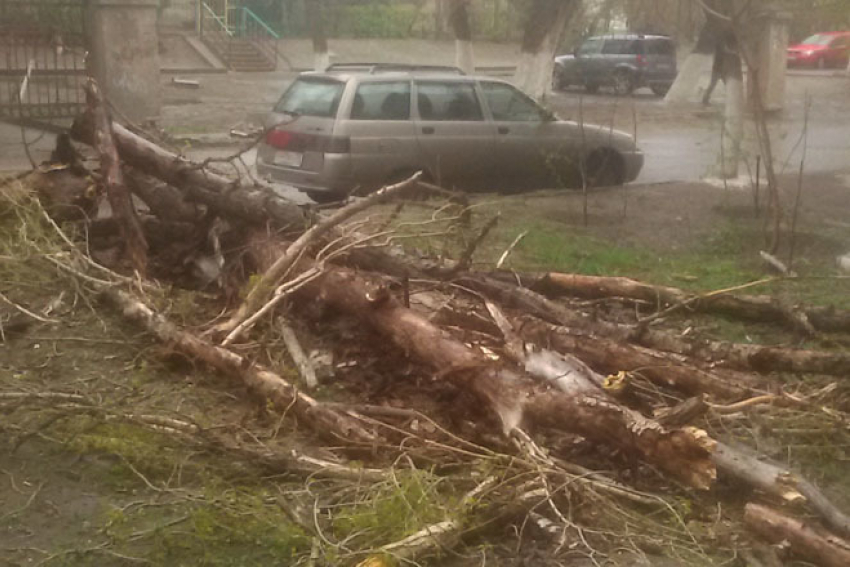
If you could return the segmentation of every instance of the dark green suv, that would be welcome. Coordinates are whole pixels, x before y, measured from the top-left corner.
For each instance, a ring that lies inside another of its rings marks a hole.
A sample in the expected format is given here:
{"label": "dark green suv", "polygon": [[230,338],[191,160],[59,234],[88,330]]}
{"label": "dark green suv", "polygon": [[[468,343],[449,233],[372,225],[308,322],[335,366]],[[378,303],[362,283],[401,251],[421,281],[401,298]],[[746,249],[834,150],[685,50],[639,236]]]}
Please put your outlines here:
{"label": "dark green suv", "polygon": [[556,57],[553,86],[557,90],[573,85],[583,86],[589,92],[593,93],[603,86],[611,86],[618,95],[627,96],[640,87],[647,86],[658,96],[664,96],[676,78],[677,70],[675,44],[668,36],[628,34],[591,37],[583,42],[573,53]]}

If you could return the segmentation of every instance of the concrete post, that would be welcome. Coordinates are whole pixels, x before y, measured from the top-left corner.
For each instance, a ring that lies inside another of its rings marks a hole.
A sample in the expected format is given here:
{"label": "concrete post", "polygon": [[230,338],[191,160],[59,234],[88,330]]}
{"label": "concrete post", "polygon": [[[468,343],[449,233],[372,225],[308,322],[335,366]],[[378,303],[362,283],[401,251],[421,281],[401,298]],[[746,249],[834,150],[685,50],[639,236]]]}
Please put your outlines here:
{"label": "concrete post", "polygon": [[[764,109],[769,112],[776,112],[784,109],[787,56],[786,52],[788,44],[790,16],[786,13],[775,11],[765,11],[754,19],[753,31],[754,35],[751,64],[757,69],[760,94]],[[752,102],[752,97],[756,96],[755,86],[751,80],[747,91]]]}
{"label": "concrete post", "polygon": [[124,115],[131,120],[141,122],[158,118],[161,107],[160,67],[158,53],[157,14],[157,0],[89,0],[86,28],[89,40],[89,69],[97,80],[109,101]]}

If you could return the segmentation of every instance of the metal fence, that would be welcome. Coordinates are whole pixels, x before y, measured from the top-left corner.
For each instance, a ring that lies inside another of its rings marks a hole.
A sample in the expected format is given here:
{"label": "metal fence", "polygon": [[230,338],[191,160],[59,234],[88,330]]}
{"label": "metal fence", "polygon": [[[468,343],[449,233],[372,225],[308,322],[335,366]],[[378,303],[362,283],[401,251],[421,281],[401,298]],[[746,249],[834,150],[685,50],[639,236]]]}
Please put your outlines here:
{"label": "metal fence", "polygon": [[0,0],[0,118],[47,120],[75,116],[82,110],[85,101],[82,89],[86,74],[86,56],[85,9],[87,0]]}

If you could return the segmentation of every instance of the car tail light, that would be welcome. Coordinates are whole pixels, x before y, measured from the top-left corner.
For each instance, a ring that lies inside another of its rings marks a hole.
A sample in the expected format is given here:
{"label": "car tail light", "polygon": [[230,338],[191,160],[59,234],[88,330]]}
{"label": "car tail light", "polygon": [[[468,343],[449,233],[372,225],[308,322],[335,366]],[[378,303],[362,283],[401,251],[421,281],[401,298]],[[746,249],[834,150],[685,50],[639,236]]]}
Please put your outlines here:
{"label": "car tail light", "polygon": [[267,144],[278,149],[286,149],[289,145],[292,139],[292,134],[288,131],[273,129],[266,134],[265,141]]}
{"label": "car tail light", "polygon": [[350,138],[346,136],[334,136],[300,133],[276,129],[272,129],[266,134],[265,141],[268,145],[278,149],[299,152],[313,151],[323,153],[350,153]]}
{"label": "car tail light", "polygon": [[642,67],[646,64],[646,60],[644,55],[638,54],[636,58],[636,61],[637,65]]}

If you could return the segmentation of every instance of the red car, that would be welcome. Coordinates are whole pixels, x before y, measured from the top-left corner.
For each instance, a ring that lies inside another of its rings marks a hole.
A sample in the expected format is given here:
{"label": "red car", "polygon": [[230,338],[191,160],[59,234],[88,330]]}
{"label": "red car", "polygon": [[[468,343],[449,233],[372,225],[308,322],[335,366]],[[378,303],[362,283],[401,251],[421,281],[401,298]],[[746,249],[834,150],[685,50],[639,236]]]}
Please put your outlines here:
{"label": "red car", "polygon": [[787,62],[789,66],[807,66],[820,68],[833,67],[843,67],[847,65],[850,54],[850,30],[841,32],[825,32],[812,35],[798,44],[790,46],[787,51]]}

